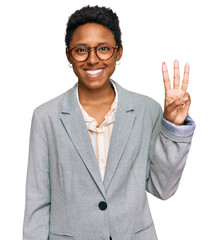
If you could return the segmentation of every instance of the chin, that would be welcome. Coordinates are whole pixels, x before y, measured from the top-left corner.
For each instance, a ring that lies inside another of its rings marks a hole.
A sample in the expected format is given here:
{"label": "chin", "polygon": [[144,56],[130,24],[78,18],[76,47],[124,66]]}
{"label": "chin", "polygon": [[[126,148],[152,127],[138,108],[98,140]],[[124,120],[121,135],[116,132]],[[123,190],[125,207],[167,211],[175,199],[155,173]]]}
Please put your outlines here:
{"label": "chin", "polygon": [[103,87],[106,83],[110,81],[108,78],[108,80],[102,79],[87,79],[87,78],[83,80],[79,80],[81,84],[87,88],[92,89],[97,89]]}

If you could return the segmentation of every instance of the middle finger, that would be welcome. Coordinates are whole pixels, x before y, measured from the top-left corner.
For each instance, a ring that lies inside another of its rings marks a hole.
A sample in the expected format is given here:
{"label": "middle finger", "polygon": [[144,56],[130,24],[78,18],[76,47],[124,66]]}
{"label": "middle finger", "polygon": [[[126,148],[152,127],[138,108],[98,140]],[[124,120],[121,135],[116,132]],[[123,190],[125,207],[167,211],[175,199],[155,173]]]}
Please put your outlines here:
{"label": "middle finger", "polygon": [[179,64],[178,60],[175,60],[174,63],[174,89],[179,89],[180,87],[180,75],[179,68]]}

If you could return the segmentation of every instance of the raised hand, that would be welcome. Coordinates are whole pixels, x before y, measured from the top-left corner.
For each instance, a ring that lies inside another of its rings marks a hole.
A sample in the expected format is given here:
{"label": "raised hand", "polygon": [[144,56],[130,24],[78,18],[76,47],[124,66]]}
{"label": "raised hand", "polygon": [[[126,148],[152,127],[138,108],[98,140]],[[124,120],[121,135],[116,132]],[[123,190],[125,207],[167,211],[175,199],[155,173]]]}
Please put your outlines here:
{"label": "raised hand", "polygon": [[180,125],[184,124],[184,120],[185,120],[188,114],[190,105],[191,103],[190,95],[186,92],[187,90],[189,80],[189,76],[190,66],[186,63],[184,70],[184,74],[181,89],[180,86],[180,82],[179,63],[176,59],[174,62],[174,85],[172,90],[166,63],[165,65],[164,61],[162,64],[162,68],[163,78],[165,90],[165,101],[163,117],[167,120],[175,124]]}

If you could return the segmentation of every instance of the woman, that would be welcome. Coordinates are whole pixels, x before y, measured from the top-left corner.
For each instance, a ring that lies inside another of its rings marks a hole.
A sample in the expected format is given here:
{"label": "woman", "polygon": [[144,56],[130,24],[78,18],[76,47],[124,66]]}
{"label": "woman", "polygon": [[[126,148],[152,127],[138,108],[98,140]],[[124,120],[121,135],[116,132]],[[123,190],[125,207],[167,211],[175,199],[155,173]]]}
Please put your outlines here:
{"label": "woman", "polygon": [[33,115],[30,137],[29,162],[28,166],[23,240],[62,240],[66,239],[91,240],[109,239],[122,240],[130,240],[134,239],[153,240],[157,239],[147,199],[146,191],[161,199],[167,199],[174,194],[178,186],[187,157],[195,127],[194,123],[188,115],[190,103],[190,97],[187,92],[189,65],[185,66],[184,79],[180,90],[179,61],[174,61],[174,88],[171,89],[166,63],[162,65],[165,90],[165,106],[163,115],[160,105],[150,98],[126,90],[110,78],[116,67],[116,62],[121,59],[123,50],[118,17],[111,9],[97,6],[93,7],[87,6],[75,12],[69,19],[66,32],[66,54],[71,67],[78,78],[78,83],[72,88],[63,94],[36,108]]}

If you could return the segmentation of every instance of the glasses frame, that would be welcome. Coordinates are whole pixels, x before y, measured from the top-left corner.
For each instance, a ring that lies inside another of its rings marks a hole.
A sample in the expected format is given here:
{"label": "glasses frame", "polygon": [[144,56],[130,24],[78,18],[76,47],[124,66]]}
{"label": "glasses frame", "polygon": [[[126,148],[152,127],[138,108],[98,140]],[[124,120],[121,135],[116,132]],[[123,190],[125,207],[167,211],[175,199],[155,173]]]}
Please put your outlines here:
{"label": "glasses frame", "polygon": [[81,63],[87,61],[88,57],[89,58],[91,50],[94,49],[96,55],[99,60],[104,61],[108,60],[112,58],[116,49],[118,49],[118,45],[116,45],[114,46],[109,44],[105,46],[108,46],[109,46],[113,48],[113,53],[110,58],[106,59],[102,59],[99,57],[98,57],[97,53],[97,49],[99,46],[103,46],[105,45],[99,45],[95,47],[90,47],[86,48],[88,49],[88,55],[86,59],[82,61],[79,61],[74,58],[71,53],[74,48],[79,47],[77,46],[76,46],[70,49],[68,49],[68,52],[74,61]]}

